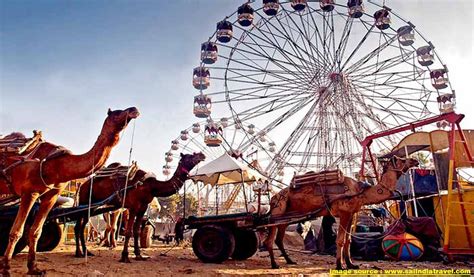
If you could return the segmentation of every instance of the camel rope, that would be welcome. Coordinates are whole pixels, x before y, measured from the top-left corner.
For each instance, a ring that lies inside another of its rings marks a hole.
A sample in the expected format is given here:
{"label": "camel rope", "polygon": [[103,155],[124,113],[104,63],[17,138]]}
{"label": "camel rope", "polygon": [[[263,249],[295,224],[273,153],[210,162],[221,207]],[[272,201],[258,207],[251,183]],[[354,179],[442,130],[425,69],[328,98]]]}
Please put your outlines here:
{"label": "camel rope", "polygon": [[[94,153],[92,161],[92,165],[91,184],[89,194],[88,212],[87,221],[89,224],[91,213],[91,202],[93,189],[93,185],[95,174],[95,153]],[[133,129],[132,134],[130,151],[128,165],[130,169],[130,162],[132,151],[134,134],[135,130],[135,123],[136,121],[134,119],[133,124]],[[120,135],[120,139],[125,135],[128,116],[128,111],[127,114],[124,124],[124,129],[121,136]],[[85,263],[86,262],[87,264],[87,259],[88,255],[87,254],[87,249],[85,254],[84,252]],[[126,181],[124,189],[126,194],[128,179],[127,177]],[[123,204],[124,206],[124,201]]]}
{"label": "camel rope", "polygon": [[[130,148],[129,152],[128,163],[127,165],[130,171],[130,169],[131,161],[133,149],[134,141],[134,137],[135,131],[136,121],[134,121],[133,124],[131,139]],[[123,212],[125,205],[127,193],[127,188],[129,179],[128,176],[129,172],[128,171],[127,177],[125,181],[124,188],[124,194],[123,196],[121,209]],[[120,234],[120,232],[122,225],[123,220],[120,220],[118,227],[118,231]],[[132,226],[128,226],[129,228],[133,228]]]}
{"label": "camel rope", "polygon": [[[88,209],[87,220],[87,224],[91,224],[90,220],[91,214],[91,203],[93,188],[95,173],[94,171],[95,167],[95,154],[94,152],[92,163],[93,161],[92,166],[91,183],[89,192],[88,203]],[[86,247],[86,250],[84,254],[85,261],[87,264],[88,260],[88,251]]]}

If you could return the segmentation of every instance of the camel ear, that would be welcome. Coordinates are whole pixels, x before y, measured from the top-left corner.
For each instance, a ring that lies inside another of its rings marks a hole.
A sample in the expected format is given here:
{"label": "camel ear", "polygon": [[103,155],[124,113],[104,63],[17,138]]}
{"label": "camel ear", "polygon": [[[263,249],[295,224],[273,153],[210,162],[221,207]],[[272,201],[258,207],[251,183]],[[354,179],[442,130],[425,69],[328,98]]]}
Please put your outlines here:
{"label": "camel ear", "polygon": [[107,114],[108,115],[109,115],[113,112],[112,111],[109,107]]}

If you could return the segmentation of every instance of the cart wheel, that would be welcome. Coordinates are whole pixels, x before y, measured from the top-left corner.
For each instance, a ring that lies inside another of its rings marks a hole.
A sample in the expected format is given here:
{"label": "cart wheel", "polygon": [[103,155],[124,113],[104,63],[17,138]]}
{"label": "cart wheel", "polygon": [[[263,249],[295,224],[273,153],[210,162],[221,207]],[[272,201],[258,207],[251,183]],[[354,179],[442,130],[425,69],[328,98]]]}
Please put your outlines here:
{"label": "cart wheel", "polygon": [[[4,254],[8,245],[10,231],[13,224],[13,222],[8,222],[4,223],[0,224],[0,256],[4,256]],[[27,236],[24,234],[17,243],[15,247],[13,255],[15,255],[21,252],[27,245]]]}
{"label": "cart wheel", "polygon": [[59,244],[61,240],[63,231],[62,230],[58,223],[53,221],[49,221],[43,225],[42,232],[40,239],[38,240],[37,249],[38,252],[46,252],[54,250]]}
{"label": "cart wheel", "polygon": [[235,260],[245,260],[253,256],[258,250],[259,240],[256,233],[251,230],[234,230],[235,242],[235,247],[234,251],[231,256]]}
{"label": "cart wheel", "polygon": [[193,237],[192,244],[194,252],[198,258],[202,261],[206,263],[220,263],[228,259],[230,255],[234,252],[235,245],[235,241],[233,233],[227,228],[222,226],[216,225],[206,225],[197,229]]}
{"label": "cart wheel", "polygon": [[141,248],[148,248],[151,246],[152,242],[153,227],[149,225],[147,225],[142,228],[142,229],[140,237],[140,244]]}

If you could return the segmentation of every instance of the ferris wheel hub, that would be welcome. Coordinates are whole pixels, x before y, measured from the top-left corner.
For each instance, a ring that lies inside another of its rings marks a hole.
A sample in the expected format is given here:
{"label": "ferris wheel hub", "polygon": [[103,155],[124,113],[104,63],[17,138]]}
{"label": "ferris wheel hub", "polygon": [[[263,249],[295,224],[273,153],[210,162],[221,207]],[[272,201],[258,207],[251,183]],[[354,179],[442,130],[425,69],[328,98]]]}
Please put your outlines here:
{"label": "ferris wheel hub", "polygon": [[331,82],[334,83],[342,82],[345,79],[345,75],[343,73],[339,72],[333,72],[329,74],[328,77]]}

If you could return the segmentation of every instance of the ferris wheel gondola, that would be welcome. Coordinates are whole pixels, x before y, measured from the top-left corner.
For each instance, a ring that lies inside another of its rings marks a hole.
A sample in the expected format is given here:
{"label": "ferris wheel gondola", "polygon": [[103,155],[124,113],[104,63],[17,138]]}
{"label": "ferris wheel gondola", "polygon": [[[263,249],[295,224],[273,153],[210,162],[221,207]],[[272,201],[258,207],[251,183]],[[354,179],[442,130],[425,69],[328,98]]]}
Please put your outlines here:
{"label": "ferris wheel gondola", "polygon": [[[361,151],[359,143],[369,134],[441,113],[452,111],[455,106],[455,95],[449,80],[447,67],[436,52],[434,45],[421,34],[414,24],[404,19],[387,6],[371,1],[354,0],[344,1],[325,0],[317,1],[294,0],[290,1],[264,0],[259,3],[246,3],[217,24],[216,30],[204,45],[213,45],[212,52],[215,58],[209,60],[201,53],[201,67],[205,66],[209,73],[206,95],[212,98],[213,109],[230,109],[234,123],[244,126],[257,125],[262,127],[261,131],[277,139],[277,144],[281,146],[266,171],[280,174],[286,168],[296,171],[317,170],[338,167],[351,174],[357,169]],[[375,149],[379,151],[390,148],[398,138],[391,136],[379,142]],[[256,133],[250,128],[242,129],[249,134]]]}
{"label": "ferris wheel gondola", "polygon": [[163,174],[169,176],[177,165],[179,159],[180,153],[188,153],[201,152],[206,155],[206,160],[203,164],[216,159],[225,153],[238,159],[242,159],[248,162],[257,160],[259,165],[264,166],[268,165],[274,158],[276,150],[276,143],[271,140],[266,134],[254,126],[244,126],[235,123],[232,119],[226,118],[222,118],[215,121],[210,119],[192,124],[189,128],[181,131],[178,137],[171,141],[170,150],[165,153],[165,163],[163,167]]}

